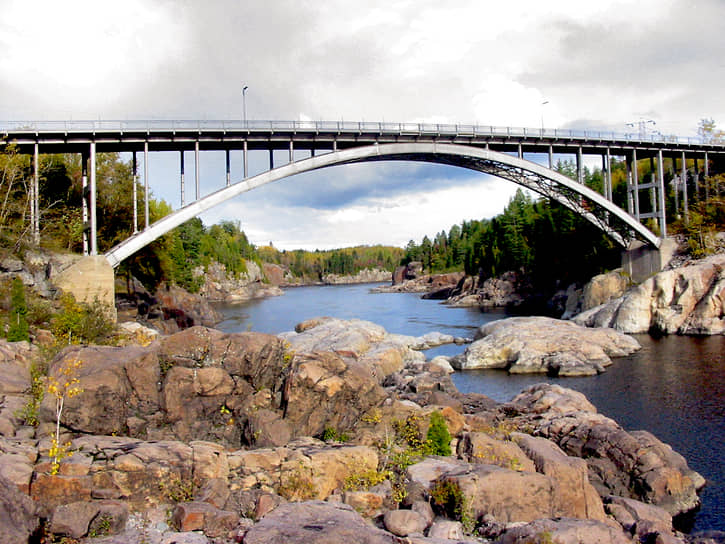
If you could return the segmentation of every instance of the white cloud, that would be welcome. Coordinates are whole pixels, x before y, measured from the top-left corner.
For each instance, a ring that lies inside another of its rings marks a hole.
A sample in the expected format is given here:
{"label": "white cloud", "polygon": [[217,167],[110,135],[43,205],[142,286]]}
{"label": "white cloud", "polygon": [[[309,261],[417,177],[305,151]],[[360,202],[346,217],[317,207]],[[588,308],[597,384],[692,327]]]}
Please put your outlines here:
{"label": "white cloud", "polygon": [[[0,119],[155,118],[241,118],[241,85],[248,85],[247,111],[249,119],[276,119],[469,123],[539,127],[542,119],[548,128],[575,125],[622,131],[641,116],[657,120],[657,128],[667,133],[692,134],[700,117],[711,117],[725,125],[725,95],[716,92],[725,82],[725,42],[720,37],[725,4],[719,0],[701,0],[696,9],[686,0],[607,0],[601,2],[520,0],[508,2],[413,0],[239,2],[235,0],[173,2],[166,0],[33,0],[5,0],[0,28]],[[457,190],[428,187],[423,194],[412,172],[347,167],[318,175],[316,189],[328,184],[329,192],[296,207],[295,182],[281,184],[270,193],[277,201],[287,191],[285,207],[269,205],[270,214],[246,207],[243,201],[218,208],[204,217],[242,216],[245,229],[257,242],[328,244],[418,239],[466,218],[480,218],[500,210],[507,198],[476,194],[500,207],[492,212],[474,207],[468,185]],[[178,155],[152,159],[153,192],[178,205]],[[202,193],[223,184],[218,158],[202,158]],[[381,195],[395,187],[394,210]],[[254,157],[252,174],[266,166],[264,157]],[[239,157],[233,157],[233,179],[241,179]],[[420,166],[421,179],[436,170]],[[508,196],[513,185],[496,182]],[[262,198],[249,198],[258,208]],[[398,189],[410,183],[409,192]]]}

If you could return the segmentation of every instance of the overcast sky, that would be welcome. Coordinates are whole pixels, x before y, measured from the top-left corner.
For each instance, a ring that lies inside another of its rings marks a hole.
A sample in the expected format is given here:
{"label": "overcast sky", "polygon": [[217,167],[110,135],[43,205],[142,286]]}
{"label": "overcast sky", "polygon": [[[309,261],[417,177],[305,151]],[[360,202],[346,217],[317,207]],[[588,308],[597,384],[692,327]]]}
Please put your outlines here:
{"label": "overcast sky", "polygon": [[[0,120],[99,119],[239,119],[242,115],[241,89],[245,84],[248,119],[432,122],[538,127],[597,128],[625,132],[627,123],[652,119],[648,127],[667,134],[694,135],[699,119],[710,116],[725,125],[725,42],[722,38],[725,2],[673,0],[596,1],[567,0],[498,2],[482,0],[339,1],[111,0],[0,0]],[[410,239],[420,240],[465,219],[489,217],[501,211],[515,189],[512,183],[455,168],[399,163],[344,166],[281,181],[246,194],[207,213],[202,219],[208,224],[223,218],[239,220],[253,242],[287,248],[338,247],[362,243],[404,244]],[[151,186],[155,195],[178,207],[178,154],[157,154],[150,156]],[[202,156],[202,193],[224,186],[224,153]],[[241,157],[233,158],[233,179],[241,179]],[[193,170],[193,156],[187,158],[187,178]],[[259,169],[265,160],[261,156],[252,160]]]}

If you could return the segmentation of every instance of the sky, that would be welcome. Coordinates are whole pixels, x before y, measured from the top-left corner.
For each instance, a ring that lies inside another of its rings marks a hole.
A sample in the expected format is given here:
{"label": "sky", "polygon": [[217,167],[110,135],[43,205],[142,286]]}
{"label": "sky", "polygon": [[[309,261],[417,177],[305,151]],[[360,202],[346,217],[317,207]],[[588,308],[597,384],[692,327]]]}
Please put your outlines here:
{"label": "sky", "polygon": [[[243,116],[242,88],[247,85],[246,108],[248,119],[415,122],[632,131],[626,124],[647,121],[647,130],[683,136],[694,135],[702,117],[725,123],[725,41],[721,37],[725,2],[685,0],[551,0],[547,1],[431,0],[292,0],[242,1],[220,0],[0,0],[0,121],[36,120],[239,119]],[[239,221],[252,242],[284,248],[327,248],[379,243],[402,246],[465,220],[487,218],[501,212],[517,187],[510,182],[457,168],[405,163],[344,165],[283,180],[246,193],[203,214],[205,225],[224,219]],[[179,163],[176,153],[152,153],[149,164],[152,193],[179,207]],[[201,182],[203,195],[224,186],[224,153],[201,153]],[[241,156],[232,158],[232,181],[241,179]],[[251,156],[252,172],[261,171],[265,158]],[[193,169],[193,153],[186,157],[187,180]]]}

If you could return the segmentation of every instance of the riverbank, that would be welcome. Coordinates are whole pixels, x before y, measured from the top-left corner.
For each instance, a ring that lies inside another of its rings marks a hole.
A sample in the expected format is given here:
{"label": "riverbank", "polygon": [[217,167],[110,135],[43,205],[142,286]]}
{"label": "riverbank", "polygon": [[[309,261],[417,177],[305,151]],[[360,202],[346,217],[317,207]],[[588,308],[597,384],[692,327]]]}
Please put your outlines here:
{"label": "riverbank", "polygon": [[[69,348],[50,363],[49,376],[59,376],[70,362],[81,361],[78,379],[81,393],[68,399],[61,421],[74,456],[61,461],[59,474],[50,476],[47,434],[55,419],[49,402],[42,403],[38,428],[26,427],[2,410],[0,417],[14,436],[2,439],[1,473],[15,478],[6,490],[18,507],[31,505],[12,489],[23,489],[39,503],[52,531],[80,538],[93,529],[117,534],[98,542],[190,542],[183,532],[198,531],[195,542],[274,542],[314,542],[316,538],[385,542],[407,535],[422,543],[442,537],[473,541],[473,537],[504,543],[519,537],[542,543],[576,531],[590,541],[630,542],[632,533],[646,539],[658,534],[668,542],[706,542],[672,532],[672,517],[697,505],[695,490],[704,483],[678,456],[648,433],[628,433],[610,419],[598,414],[582,395],[556,386],[532,386],[508,403],[499,404],[480,394],[460,394],[445,369],[410,348],[416,343],[368,323],[310,320],[282,338],[258,333],[228,334],[198,326],[164,338],[148,346]],[[442,414],[452,452],[432,457],[423,448],[435,412]],[[600,437],[596,448],[577,452],[571,433]],[[12,355],[20,376],[27,360]],[[43,515],[37,512],[28,518],[28,526]],[[158,512],[172,511],[170,519]]]}

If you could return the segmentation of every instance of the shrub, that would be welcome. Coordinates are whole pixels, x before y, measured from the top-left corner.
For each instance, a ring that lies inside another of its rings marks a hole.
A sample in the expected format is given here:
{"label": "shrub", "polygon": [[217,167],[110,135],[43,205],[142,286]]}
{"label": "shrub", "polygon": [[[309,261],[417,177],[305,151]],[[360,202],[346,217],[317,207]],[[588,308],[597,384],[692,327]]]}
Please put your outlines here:
{"label": "shrub", "polygon": [[461,521],[465,531],[470,533],[473,530],[474,520],[472,516],[468,499],[462,491],[457,483],[449,480],[438,480],[432,487],[430,492],[434,508],[451,519]]}
{"label": "shrub", "polygon": [[439,411],[434,411],[430,417],[430,424],[426,436],[431,453],[435,455],[440,455],[447,456],[452,454],[450,446],[451,436],[444,418]]}
{"label": "shrub", "polygon": [[61,309],[51,321],[51,327],[54,335],[68,343],[100,343],[110,335],[114,328],[114,324],[107,308],[96,298],[92,304],[78,303],[73,295],[69,293],[63,293],[60,299]]}
{"label": "shrub", "polygon": [[9,320],[9,325],[7,339],[12,342],[18,341],[29,340],[29,334],[27,316],[27,306],[25,298],[25,288],[19,277],[13,278],[11,289],[11,306]]}

